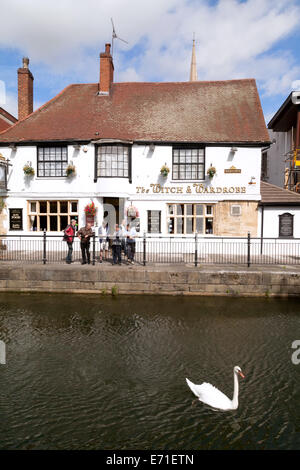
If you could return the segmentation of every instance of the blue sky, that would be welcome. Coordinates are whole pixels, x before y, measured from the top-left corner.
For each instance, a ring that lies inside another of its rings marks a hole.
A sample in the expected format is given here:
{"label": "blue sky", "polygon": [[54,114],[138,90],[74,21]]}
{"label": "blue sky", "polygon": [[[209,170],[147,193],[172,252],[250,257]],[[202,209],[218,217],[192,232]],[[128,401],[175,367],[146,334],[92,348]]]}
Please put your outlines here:
{"label": "blue sky", "polygon": [[111,16],[114,21],[117,34],[128,42],[115,41],[114,48],[115,81],[187,81],[189,76],[193,34],[195,32],[198,76],[199,80],[223,80],[239,78],[256,78],[266,122],[270,119],[288,95],[297,81],[296,88],[300,89],[300,0],[109,0],[8,0],[1,0],[0,75],[0,106],[17,115],[17,68],[21,66],[23,56],[30,57],[30,69],[34,76],[34,91],[35,109],[53,97],[69,84],[97,82],[99,78],[99,53],[103,51],[105,43],[111,41]]}

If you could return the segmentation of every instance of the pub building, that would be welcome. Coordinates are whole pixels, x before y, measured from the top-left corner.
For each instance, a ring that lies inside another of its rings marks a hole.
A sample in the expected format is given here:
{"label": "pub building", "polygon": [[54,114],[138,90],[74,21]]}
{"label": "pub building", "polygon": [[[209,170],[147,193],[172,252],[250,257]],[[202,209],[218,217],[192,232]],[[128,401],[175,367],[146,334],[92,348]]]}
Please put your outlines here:
{"label": "pub building", "polygon": [[18,69],[19,121],[0,135],[0,152],[7,165],[7,184],[0,191],[6,202],[6,219],[2,225],[2,232],[9,234],[21,233],[28,234],[44,231],[55,234],[60,233],[74,217],[81,227],[88,220],[98,227],[105,216],[112,227],[115,221],[134,221],[141,234],[172,236],[190,236],[197,232],[201,236],[245,236],[250,232],[252,237],[259,236],[262,226],[262,207],[265,215],[264,229],[266,233],[266,215],[270,209],[261,205],[261,149],[270,143],[254,79],[219,81],[198,81],[191,75],[191,80],[186,82],[114,83],[114,67],[109,44],[105,44],[105,52],[100,54],[100,78],[98,83],[69,85],[50,101],[32,113],[33,87],[33,76],[29,69],[29,59],[23,59],[23,67]]}

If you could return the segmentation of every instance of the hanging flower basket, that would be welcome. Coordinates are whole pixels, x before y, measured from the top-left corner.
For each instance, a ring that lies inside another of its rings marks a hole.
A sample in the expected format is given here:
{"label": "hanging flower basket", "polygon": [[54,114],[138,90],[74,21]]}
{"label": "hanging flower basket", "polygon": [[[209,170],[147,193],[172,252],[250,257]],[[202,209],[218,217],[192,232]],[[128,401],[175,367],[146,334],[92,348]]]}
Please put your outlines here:
{"label": "hanging flower basket", "polygon": [[97,208],[95,206],[94,202],[93,202],[89,204],[84,208],[84,211],[86,215],[95,216],[96,214]]}
{"label": "hanging flower basket", "polygon": [[209,178],[213,178],[216,173],[216,168],[212,166],[210,166],[207,171],[207,176],[208,174]]}
{"label": "hanging flower basket", "polygon": [[76,169],[74,165],[70,164],[69,164],[66,169],[66,174],[68,177],[75,176],[76,172]]}
{"label": "hanging flower basket", "polygon": [[25,175],[29,176],[33,176],[35,173],[34,168],[28,164],[27,164],[23,167],[23,171]]}
{"label": "hanging flower basket", "polygon": [[132,205],[127,208],[127,216],[130,217],[139,217],[139,212],[137,208]]}
{"label": "hanging flower basket", "polygon": [[160,170],[160,174],[164,177],[167,177],[170,171],[170,169],[165,165],[163,165]]}

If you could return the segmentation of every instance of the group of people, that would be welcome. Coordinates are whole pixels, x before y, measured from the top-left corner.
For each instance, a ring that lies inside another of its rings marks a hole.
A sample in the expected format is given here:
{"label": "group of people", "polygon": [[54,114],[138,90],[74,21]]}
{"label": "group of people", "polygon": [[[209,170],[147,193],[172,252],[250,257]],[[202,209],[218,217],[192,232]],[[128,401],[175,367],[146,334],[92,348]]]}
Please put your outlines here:
{"label": "group of people", "polygon": [[81,264],[90,264],[90,241],[92,237],[98,235],[100,246],[100,255],[99,260],[102,264],[103,259],[108,260],[108,257],[110,246],[112,251],[112,265],[121,264],[122,251],[127,258],[129,264],[134,264],[135,248],[135,239],[137,235],[136,228],[128,224],[116,224],[115,229],[112,234],[110,234],[108,224],[104,221],[98,229],[98,234],[96,234],[97,227],[93,231],[91,223],[87,222],[86,225],[76,232],[76,221],[74,218],[64,231],[64,239],[67,243],[68,251],[66,259],[66,263],[68,264],[72,263],[73,243],[76,236],[80,239],[80,245],[82,256],[82,260]]}

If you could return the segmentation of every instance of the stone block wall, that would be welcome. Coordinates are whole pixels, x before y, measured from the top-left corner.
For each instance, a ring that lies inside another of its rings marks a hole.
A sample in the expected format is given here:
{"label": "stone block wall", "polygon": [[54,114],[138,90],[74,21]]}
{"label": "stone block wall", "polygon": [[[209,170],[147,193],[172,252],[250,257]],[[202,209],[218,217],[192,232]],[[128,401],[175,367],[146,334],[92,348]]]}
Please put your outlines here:
{"label": "stone block wall", "polygon": [[[221,236],[239,236],[246,237],[249,231],[252,237],[256,237],[258,229],[258,203],[255,201],[240,201],[222,201],[215,205],[214,224],[214,235]],[[231,205],[237,205],[241,207],[241,215],[232,215],[231,210]]]}

